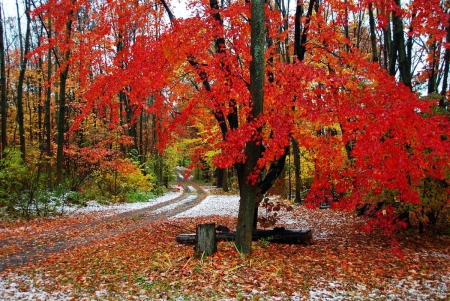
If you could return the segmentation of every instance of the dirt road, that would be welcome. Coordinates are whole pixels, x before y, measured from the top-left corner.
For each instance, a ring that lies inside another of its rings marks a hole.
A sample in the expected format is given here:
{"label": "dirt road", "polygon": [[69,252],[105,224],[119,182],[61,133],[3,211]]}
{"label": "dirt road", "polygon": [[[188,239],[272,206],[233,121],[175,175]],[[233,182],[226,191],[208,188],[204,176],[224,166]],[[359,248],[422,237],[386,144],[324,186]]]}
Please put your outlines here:
{"label": "dirt road", "polygon": [[16,235],[12,235],[0,240],[0,272],[7,269],[11,269],[25,265],[30,263],[44,260],[52,254],[68,250],[116,235],[122,233],[126,233],[145,226],[149,223],[174,216],[195,206],[201,202],[208,194],[200,186],[189,180],[184,179],[182,175],[178,173],[177,178],[184,191],[180,196],[170,200],[140,209],[121,213],[110,216],[91,219],[87,219],[82,222],[69,224],[65,226],[55,229],[43,229],[39,231],[22,232]]}

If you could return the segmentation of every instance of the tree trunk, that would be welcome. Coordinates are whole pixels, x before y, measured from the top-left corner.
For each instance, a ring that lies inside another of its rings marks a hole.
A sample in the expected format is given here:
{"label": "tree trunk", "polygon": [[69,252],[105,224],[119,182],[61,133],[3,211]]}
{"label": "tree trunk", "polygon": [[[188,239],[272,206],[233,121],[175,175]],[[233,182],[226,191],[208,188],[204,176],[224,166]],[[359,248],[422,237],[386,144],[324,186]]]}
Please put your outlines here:
{"label": "tree trunk", "polygon": [[224,168],[223,170],[222,168],[222,189],[224,192],[228,192],[229,191],[228,182],[228,168]]}
{"label": "tree trunk", "polygon": [[[447,98],[446,97],[448,85],[448,79],[450,63],[450,48],[447,47],[445,50],[444,60],[444,64],[443,79],[441,93],[441,98],[439,102],[439,106],[445,109],[448,104]],[[446,42],[450,44],[450,16],[449,18],[449,22],[446,28]]]}
{"label": "tree trunk", "polygon": [[436,41],[435,41],[431,43],[430,48],[430,53],[431,59],[429,67],[428,86],[427,92],[430,94],[436,91],[436,47],[437,49]]}
{"label": "tree trunk", "polygon": [[297,203],[302,203],[301,191],[302,187],[301,168],[300,148],[299,147],[298,141],[294,139],[292,139],[293,150],[294,162],[295,187],[295,193],[294,202]]}
{"label": "tree trunk", "polygon": [[[348,11],[347,0],[344,0],[345,6],[345,16],[344,31],[345,37],[349,40],[350,40],[349,31],[349,27],[348,22],[349,18]],[[346,42],[344,46],[345,48],[345,52],[348,53],[350,52],[350,49],[349,42]]]}
{"label": "tree trunk", "polygon": [[[383,38],[384,42],[383,47],[383,65],[382,67],[390,72],[390,62],[391,57],[390,57],[392,45],[390,30],[390,22],[387,22],[386,28],[383,28]],[[395,74],[395,62],[394,64],[394,76]]]}
{"label": "tree trunk", "polygon": [[[51,91],[52,93],[51,85],[49,84],[46,89],[45,104],[44,128],[45,134],[45,149],[47,156],[47,166],[46,168],[48,181],[47,186],[50,190],[52,187],[52,171],[51,162],[49,158],[52,156],[51,141],[52,137],[51,136]],[[50,47],[48,51],[47,62],[47,80],[50,84],[52,74],[52,52]],[[51,33],[52,29],[51,22],[51,18],[49,18],[48,23],[48,29],[47,33],[48,35],[48,39],[51,39]]]}
{"label": "tree trunk", "polygon": [[16,2],[18,21],[20,49],[20,69],[18,81],[17,94],[17,119],[19,131],[19,139],[21,155],[22,159],[25,161],[26,156],[25,135],[24,123],[23,100],[23,88],[24,82],[27,63],[27,55],[29,51],[30,45],[30,27],[31,19],[29,13],[29,4],[28,0],[25,3],[26,29],[24,44],[23,46],[21,29],[20,14],[17,0]]}
{"label": "tree trunk", "polygon": [[[314,8],[317,14],[317,12],[321,1],[315,0],[310,0],[310,1],[306,17],[306,23],[301,34],[301,29],[300,22],[302,18],[303,11],[300,4],[298,3],[295,17],[294,46],[294,55],[297,56],[298,61],[303,61],[305,57],[306,52],[306,48],[304,45],[307,40],[309,24]],[[292,139],[293,150],[294,158],[295,182],[295,195],[294,202],[298,203],[302,202],[301,193],[302,181],[301,177],[300,154],[300,150],[298,140]]]}
{"label": "tree trunk", "polygon": [[211,255],[217,251],[215,224],[211,223],[212,224],[203,224],[197,225],[196,230],[196,235],[195,240],[196,238],[195,254],[202,256],[206,255],[207,256]]}
{"label": "tree trunk", "polygon": [[305,44],[307,40],[309,25],[312,14],[314,7],[315,3],[317,9],[319,4],[317,0],[310,0],[310,1],[306,17],[306,21],[302,31],[300,35],[301,28],[300,24],[302,17],[303,9],[299,0],[297,3],[297,8],[295,18],[294,46],[294,53],[297,57],[299,61],[303,61],[306,53],[306,49]]}
{"label": "tree trunk", "polygon": [[[239,251],[247,254],[251,253],[252,234],[255,206],[258,189],[257,184],[257,179],[251,179],[250,176],[254,175],[257,162],[261,155],[261,144],[256,141],[257,132],[252,139],[245,145],[245,154],[247,158],[245,163],[241,181],[242,185],[240,191],[240,201],[238,219],[236,234],[236,246]],[[251,2],[251,44],[250,48],[252,59],[250,66],[250,91],[252,103],[249,122],[258,118],[263,111],[264,95],[263,91],[265,75],[265,27],[264,0],[255,0]]]}
{"label": "tree trunk", "polygon": [[378,62],[377,44],[376,41],[375,25],[375,21],[373,11],[373,7],[372,3],[369,3],[368,12],[369,10],[369,17],[370,33],[370,37],[372,49],[372,62]]}
{"label": "tree trunk", "polygon": [[[399,68],[401,81],[412,90],[411,73],[411,68],[409,64],[408,65],[409,60],[406,53],[405,44],[403,25],[402,19],[399,15],[394,12],[392,21],[393,25],[393,38],[392,57],[390,73],[391,75],[395,75],[395,64],[398,57]],[[399,7],[401,6],[401,0],[396,0],[396,2]]]}
{"label": "tree trunk", "polygon": [[216,188],[222,188],[223,186],[223,170],[222,168],[218,168],[216,169],[217,179]]}
{"label": "tree trunk", "polygon": [[[63,56],[63,66],[59,66],[62,68],[59,79],[59,107],[57,125],[57,147],[56,170],[56,184],[61,184],[63,177],[63,173],[64,153],[63,151],[65,139],[64,140],[65,130],[65,120],[66,114],[65,110],[66,102],[66,84],[68,75],[69,67],[69,58],[71,54],[70,49],[65,49]],[[68,12],[68,20],[65,27],[65,40],[67,46],[71,38],[72,24],[72,18],[74,13],[73,9]]]}
{"label": "tree trunk", "polygon": [[3,9],[0,5],[0,64],[1,64],[0,68],[0,72],[1,104],[0,102],[1,110],[0,114],[1,120],[1,154],[0,159],[4,157],[4,153],[7,146],[7,98],[6,81],[5,58],[4,30],[3,25],[3,14],[2,16]]}

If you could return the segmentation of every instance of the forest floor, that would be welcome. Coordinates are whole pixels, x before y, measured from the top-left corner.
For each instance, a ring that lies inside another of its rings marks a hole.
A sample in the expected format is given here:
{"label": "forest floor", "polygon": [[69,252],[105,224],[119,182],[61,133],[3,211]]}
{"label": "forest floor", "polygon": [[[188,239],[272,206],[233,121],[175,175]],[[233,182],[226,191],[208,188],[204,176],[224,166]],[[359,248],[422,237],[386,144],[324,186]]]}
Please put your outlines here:
{"label": "forest floor", "polygon": [[107,207],[103,206],[90,206],[64,217],[0,224],[0,300],[244,300],[450,300],[450,236],[419,235],[413,230],[396,237],[402,254],[393,251],[392,240],[379,231],[365,232],[361,228],[365,221],[351,213],[329,210],[312,210],[296,205],[292,211],[279,211],[277,225],[291,229],[312,229],[314,243],[308,246],[276,244],[266,240],[254,242],[252,256],[246,256],[237,252],[232,242],[218,242],[218,253],[204,258],[195,257],[193,247],[176,243],[175,236],[181,233],[194,233],[196,224],[213,222],[235,229],[239,196],[219,194],[214,189],[207,194],[190,184],[183,187],[191,193],[172,192],[163,197],[144,204]]}

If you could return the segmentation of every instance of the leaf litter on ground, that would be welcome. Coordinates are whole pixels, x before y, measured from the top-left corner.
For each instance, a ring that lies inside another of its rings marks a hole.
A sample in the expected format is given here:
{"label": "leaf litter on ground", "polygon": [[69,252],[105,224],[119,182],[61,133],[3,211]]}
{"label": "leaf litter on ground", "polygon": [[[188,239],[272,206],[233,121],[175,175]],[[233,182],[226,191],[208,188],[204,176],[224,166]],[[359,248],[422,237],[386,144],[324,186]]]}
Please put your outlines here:
{"label": "leaf litter on ground", "polygon": [[[446,300],[450,297],[450,237],[403,235],[397,238],[404,258],[397,257],[392,251],[391,240],[380,231],[368,232],[361,230],[364,220],[351,213],[329,210],[313,210],[300,206],[294,206],[294,210],[278,212],[279,220],[275,226],[283,226],[289,229],[309,229],[313,230],[314,244],[309,246],[273,244],[266,241],[254,242],[252,256],[246,256],[238,253],[232,242],[218,242],[218,253],[208,257],[195,257],[193,247],[177,244],[175,238],[177,234],[195,232],[196,224],[213,222],[234,229],[236,225],[238,197],[233,195],[210,195],[200,205],[177,216],[149,223],[130,232],[122,233],[79,246],[69,251],[57,252],[44,261],[2,272],[0,280],[0,299],[5,300],[239,300]],[[57,222],[51,219],[39,221],[39,228],[54,227],[63,224],[90,222],[88,212],[81,222],[72,216]],[[17,230],[20,235],[33,235],[33,226],[19,225],[32,230]],[[12,226],[2,232],[16,233]]]}

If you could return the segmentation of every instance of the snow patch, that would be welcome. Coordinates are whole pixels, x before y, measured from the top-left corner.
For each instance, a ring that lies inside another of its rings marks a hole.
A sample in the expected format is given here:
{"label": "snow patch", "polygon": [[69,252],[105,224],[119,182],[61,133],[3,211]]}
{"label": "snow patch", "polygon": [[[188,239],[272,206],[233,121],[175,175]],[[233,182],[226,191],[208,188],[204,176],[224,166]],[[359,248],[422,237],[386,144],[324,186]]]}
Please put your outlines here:
{"label": "snow patch", "polygon": [[125,212],[130,211],[141,209],[159,204],[170,200],[179,197],[183,192],[182,188],[177,187],[173,190],[178,189],[178,191],[172,191],[165,194],[155,199],[151,199],[145,202],[131,203],[122,203],[110,205],[104,205],[94,201],[88,202],[87,206],[79,208],[71,207],[66,208],[66,212],[72,215],[94,213],[100,213],[104,216],[109,216]]}
{"label": "snow patch", "polygon": [[71,297],[67,294],[71,292],[48,292],[38,285],[43,281],[39,279],[37,280],[27,276],[10,273],[3,278],[0,278],[0,299],[5,301],[30,300],[59,300],[63,301],[68,300],[73,300],[73,297]]}
{"label": "snow patch", "polygon": [[173,217],[172,219],[203,216],[216,215],[228,216],[237,217],[239,205],[239,197],[234,195],[230,196],[218,195],[211,195],[213,196],[208,196],[198,205],[192,208]]}

